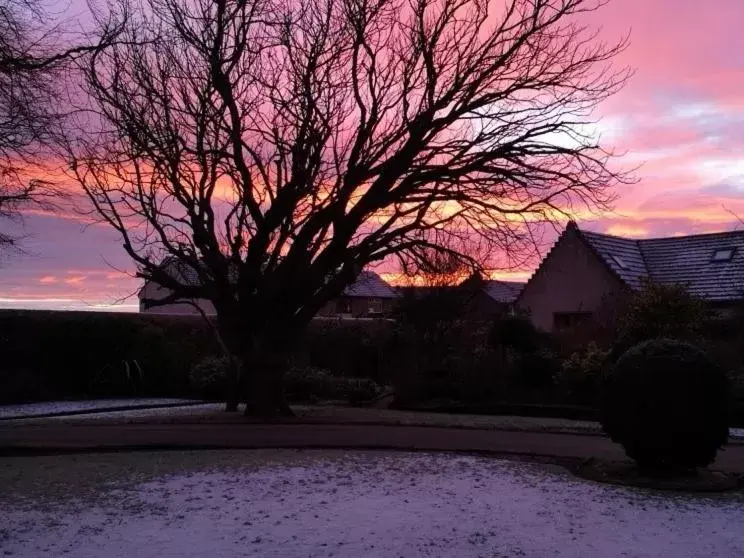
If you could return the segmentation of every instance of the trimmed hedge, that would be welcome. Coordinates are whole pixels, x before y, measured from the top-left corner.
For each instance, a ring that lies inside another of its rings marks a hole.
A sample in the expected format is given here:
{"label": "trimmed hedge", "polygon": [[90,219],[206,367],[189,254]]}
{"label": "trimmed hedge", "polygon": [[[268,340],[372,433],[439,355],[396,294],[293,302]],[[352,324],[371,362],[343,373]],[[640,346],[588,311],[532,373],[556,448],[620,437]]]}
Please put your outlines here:
{"label": "trimmed hedge", "polygon": [[[203,391],[203,386],[191,387],[190,372],[206,358],[221,354],[221,348],[211,327],[199,316],[166,316],[121,313],[0,310],[0,405],[48,400],[80,399],[104,397],[187,397]],[[387,349],[393,328],[389,322],[376,321],[353,323],[324,320],[312,324],[289,359],[297,366],[313,366],[326,369],[334,376],[365,378],[385,382],[388,374]],[[222,398],[212,388],[208,398]]]}
{"label": "trimmed hedge", "polygon": [[728,439],[728,399],[727,380],[723,371],[699,348],[690,344],[667,339],[659,339],[644,342],[627,351],[603,378],[601,414],[602,427],[612,440],[623,445],[629,457],[635,460],[641,470],[652,472],[682,471],[706,466],[713,462],[717,452]]}
{"label": "trimmed hedge", "polygon": [[98,397],[165,396],[186,396],[189,392],[188,372],[192,365],[209,355],[219,353],[219,346],[212,331],[199,317],[171,317],[116,313],[29,311],[0,311],[0,403],[9,404],[30,401]]}

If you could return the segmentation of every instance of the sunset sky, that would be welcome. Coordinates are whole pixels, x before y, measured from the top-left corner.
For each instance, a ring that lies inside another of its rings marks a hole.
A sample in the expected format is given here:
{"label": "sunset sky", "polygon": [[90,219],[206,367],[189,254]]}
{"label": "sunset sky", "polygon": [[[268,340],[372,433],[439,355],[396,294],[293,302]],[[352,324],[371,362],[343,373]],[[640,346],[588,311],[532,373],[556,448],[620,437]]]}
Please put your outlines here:
{"label": "sunset sky", "polygon": [[[579,219],[581,227],[627,236],[662,236],[730,229],[739,224],[733,215],[744,216],[744,36],[744,3],[740,0],[614,0],[594,18],[603,25],[603,35],[611,41],[630,31],[631,45],[617,62],[635,68],[635,75],[624,90],[603,106],[600,126],[605,144],[627,152],[623,160],[630,166],[640,164],[637,184],[619,189],[614,212],[591,221]],[[116,234],[102,225],[88,225],[88,219],[78,215],[57,216],[37,213],[25,215],[23,248],[26,252],[0,262],[0,307],[134,310],[138,307],[135,295],[111,308],[114,303],[136,292],[139,281],[131,277],[134,267],[119,245]],[[529,269],[516,277],[528,277]]]}

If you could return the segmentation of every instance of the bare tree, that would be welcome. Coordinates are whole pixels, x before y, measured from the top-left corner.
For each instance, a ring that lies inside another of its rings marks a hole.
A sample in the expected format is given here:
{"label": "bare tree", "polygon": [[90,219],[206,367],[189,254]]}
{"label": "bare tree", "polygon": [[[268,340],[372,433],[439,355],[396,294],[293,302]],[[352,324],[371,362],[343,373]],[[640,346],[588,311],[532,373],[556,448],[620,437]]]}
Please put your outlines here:
{"label": "bare tree", "polygon": [[[117,31],[114,26],[106,26],[98,42],[90,43],[70,37],[46,12],[40,0],[0,0],[0,218],[20,219],[22,209],[30,206],[51,209],[64,192],[40,172],[40,160],[49,156],[47,147],[61,137],[61,128],[64,115],[60,101],[67,76],[64,72],[70,62],[95,50],[106,46],[115,38]],[[14,246],[18,238],[0,231],[0,250]]]}
{"label": "bare tree", "polygon": [[[215,305],[221,336],[249,371],[249,411],[265,415],[290,412],[282,397],[282,353],[323,304],[348,285],[367,264],[427,250],[458,254],[461,260],[485,260],[496,253],[532,251],[532,231],[581,207],[605,208],[612,198],[612,186],[627,178],[611,167],[612,154],[585,130],[595,106],[622,86],[629,72],[613,68],[612,60],[625,44],[604,45],[581,19],[601,6],[604,0],[307,0],[146,0],[143,11],[129,18],[123,43],[93,55],[83,69],[92,106],[79,136],[70,143],[70,169],[89,196],[98,217],[116,229],[141,274],[173,292],[158,303],[205,297]],[[168,256],[199,275],[198,285],[184,284],[158,265]],[[232,379],[229,406],[237,408],[237,378]]]}

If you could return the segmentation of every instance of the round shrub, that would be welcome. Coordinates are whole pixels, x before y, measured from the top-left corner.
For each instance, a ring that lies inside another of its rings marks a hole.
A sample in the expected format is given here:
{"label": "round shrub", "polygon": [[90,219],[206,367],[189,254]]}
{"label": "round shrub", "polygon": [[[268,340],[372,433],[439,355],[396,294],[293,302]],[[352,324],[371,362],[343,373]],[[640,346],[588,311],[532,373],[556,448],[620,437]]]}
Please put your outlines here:
{"label": "round shrub", "polygon": [[190,369],[189,374],[189,380],[192,393],[197,397],[207,400],[224,400],[226,393],[226,380],[230,367],[230,360],[226,357],[206,357]]}
{"label": "round shrub", "polygon": [[614,441],[623,445],[628,456],[634,460],[642,471],[661,474],[684,471],[706,466],[713,462],[718,450],[728,439],[727,384],[725,374],[701,349],[686,343],[665,339],[657,339],[644,342],[628,350],[603,377],[601,401],[601,421],[603,429]]}

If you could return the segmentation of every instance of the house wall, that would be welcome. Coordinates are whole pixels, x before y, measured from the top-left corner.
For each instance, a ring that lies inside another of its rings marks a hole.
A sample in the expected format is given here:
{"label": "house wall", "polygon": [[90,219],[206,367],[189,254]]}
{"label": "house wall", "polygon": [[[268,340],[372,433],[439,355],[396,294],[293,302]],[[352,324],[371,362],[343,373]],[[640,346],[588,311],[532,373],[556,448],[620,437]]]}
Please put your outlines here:
{"label": "house wall", "polygon": [[567,230],[560,238],[526,286],[517,302],[518,308],[529,312],[533,323],[539,330],[552,331],[555,313],[596,312],[609,309],[627,296],[628,291],[624,284],[609,271],[605,265],[577,235],[573,230]]}
{"label": "house wall", "polygon": [[[149,281],[143,288],[140,294],[140,312],[143,313],[163,315],[186,315],[197,314],[200,312],[190,303],[175,303],[163,305],[153,306],[146,308],[141,299],[161,299],[167,296],[172,291],[159,286]],[[216,310],[210,301],[205,299],[195,299],[194,302],[201,311],[208,315],[216,315]]]}
{"label": "house wall", "polygon": [[[143,298],[150,299],[162,299],[171,292],[153,283],[147,283],[140,294],[140,312],[145,313],[163,315],[185,315],[198,314],[198,310],[191,303],[176,303],[164,305],[153,306],[146,308],[142,301]],[[351,317],[361,317],[369,315],[370,299],[366,298],[356,297],[347,299],[351,305]],[[321,316],[338,316],[338,299],[334,299],[325,305],[317,315]],[[195,303],[206,315],[215,315],[216,311],[211,302],[205,299],[196,299]],[[389,315],[394,309],[395,299],[381,299],[382,314]]]}
{"label": "house wall", "polygon": [[[330,301],[318,312],[317,316],[328,316],[349,315],[352,317],[368,317],[371,304],[371,299],[366,297],[345,297],[345,298],[334,299]],[[380,298],[380,303],[383,315],[389,315],[394,311],[396,299]],[[341,300],[347,301],[350,306],[351,313],[349,314],[339,312]]]}

